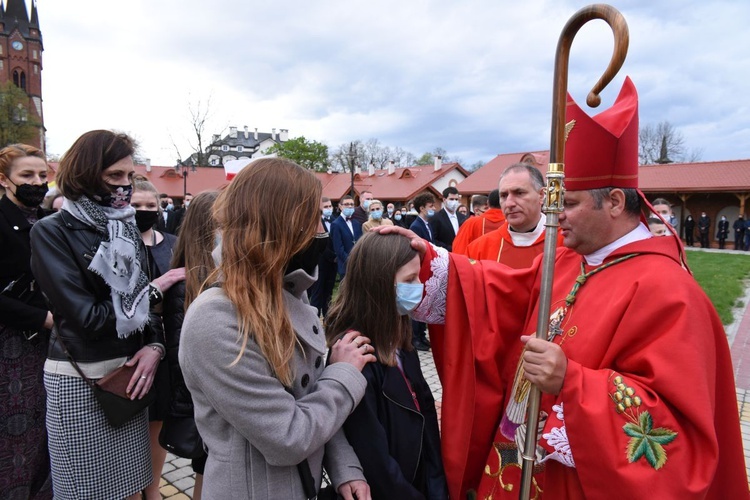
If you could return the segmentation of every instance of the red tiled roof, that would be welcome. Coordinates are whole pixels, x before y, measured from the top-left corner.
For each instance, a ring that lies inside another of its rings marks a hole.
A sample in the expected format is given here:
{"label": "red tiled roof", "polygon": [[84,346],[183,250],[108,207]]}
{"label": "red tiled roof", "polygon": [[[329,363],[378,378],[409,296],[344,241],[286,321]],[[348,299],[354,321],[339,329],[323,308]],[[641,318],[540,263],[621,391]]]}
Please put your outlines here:
{"label": "red tiled roof", "polygon": [[[721,161],[639,166],[639,188],[645,192],[710,192],[733,191],[750,191],[750,160]],[[549,158],[548,150],[529,153],[516,153],[499,155],[479,169],[458,185],[461,194],[486,194],[497,187],[498,179],[505,168],[515,162],[525,161],[535,166],[545,175]]]}
{"label": "red tiled roof", "polygon": [[[455,170],[466,178],[470,174],[457,163],[445,163],[440,170],[436,172],[433,165],[418,166],[405,168],[397,168],[394,174],[388,175],[387,169],[379,169],[371,176],[365,171],[355,175],[354,189],[358,194],[365,190],[372,191],[375,198],[392,201],[407,201],[423,191],[431,189],[434,194],[439,195],[435,189],[429,187],[442,177]],[[177,173],[173,167],[152,166],[149,173],[144,165],[136,165],[135,170],[152,182],[160,193],[165,193],[172,197],[183,197],[183,179],[182,172]],[[194,171],[188,168],[187,191],[195,195],[206,190],[218,189],[228,184],[224,168],[206,167],[196,167]],[[349,193],[351,178],[349,173],[314,173],[323,185],[323,196],[336,200]],[[57,168],[57,163],[51,163],[50,183],[54,178],[54,172]]]}
{"label": "red tiled roof", "polygon": [[465,180],[457,186],[462,195],[487,194],[498,187],[498,183],[501,173],[509,166],[514,163],[525,162],[537,167],[544,175],[549,161],[549,151],[537,151],[535,152],[502,154],[497,156],[482,167],[475,171]]}
{"label": "red tiled roof", "polygon": [[750,191],[750,159],[739,160],[640,166],[639,171],[639,186],[643,192],[710,192],[733,191]]}
{"label": "red tiled roof", "polygon": [[[172,197],[182,197],[184,193],[184,184],[182,172],[177,173],[173,167],[165,167],[153,166],[149,173],[144,165],[135,165],[136,174],[144,175],[154,185],[159,193],[165,193]],[[195,195],[203,191],[218,189],[228,184],[223,168],[207,167],[196,167],[194,171],[188,167],[187,186],[187,191]],[[49,178],[51,182],[54,178],[54,173],[57,169],[58,163],[49,163],[52,171]]]}
{"label": "red tiled roof", "polygon": [[[440,170],[436,172],[433,165],[416,166],[405,168],[397,168],[393,174],[389,175],[387,169],[376,169],[371,177],[366,170],[355,175],[354,186],[357,195],[365,190],[371,191],[376,199],[392,201],[407,201],[423,191],[431,189],[434,194],[438,194],[434,188],[430,188],[437,180],[454,170],[458,170],[465,177],[469,175],[458,163],[445,163]],[[323,186],[323,196],[336,200],[349,193],[351,182],[351,173],[315,173]]]}

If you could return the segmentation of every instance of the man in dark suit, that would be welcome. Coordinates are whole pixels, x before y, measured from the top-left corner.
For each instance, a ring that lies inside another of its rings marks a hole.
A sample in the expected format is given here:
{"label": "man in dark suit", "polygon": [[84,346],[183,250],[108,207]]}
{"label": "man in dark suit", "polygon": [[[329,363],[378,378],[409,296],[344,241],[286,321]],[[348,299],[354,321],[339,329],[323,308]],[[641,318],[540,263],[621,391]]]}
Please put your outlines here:
{"label": "man in dark suit", "polygon": [[[434,198],[432,194],[426,192],[419,195],[414,199],[414,207],[418,215],[412,223],[409,229],[418,236],[430,242],[434,242],[433,235],[428,219],[434,215]],[[428,351],[430,348],[430,344],[426,337],[426,324],[418,321],[412,320],[412,343],[415,349],[421,351]]]}
{"label": "man in dark suit", "polygon": [[365,190],[360,193],[360,204],[355,210],[352,217],[353,219],[363,225],[369,218],[369,205],[371,201],[374,197],[372,192]]}
{"label": "man in dark suit", "polygon": [[166,228],[167,232],[177,235],[179,234],[179,230],[193,196],[191,193],[186,193],[184,197],[182,207],[174,211],[172,216],[167,219],[167,223]]}
{"label": "man in dark suit", "polygon": [[439,246],[451,251],[453,241],[460,227],[467,218],[456,211],[460,203],[460,195],[456,188],[451,186],[443,190],[442,209],[437,212],[429,221],[432,230],[434,243]]}
{"label": "man in dark suit", "polygon": [[321,201],[322,224],[325,231],[329,234],[328,243],[325,250],[319,259],[318,266],[318,279],[309,291],[310,295],[310,304],[317,308],[319,316],[326,316],[335,285],[337,272],[336,255],[333,248],[333,242],[330,236],[333,220],[333,212],[331,200],[324,196]]}
{"label": "man in dark suit", "polygon": [[341,198],[339,205],[341,215],[331,225],[331,236],[333,249],[336,255],[338,271],[339,276],[343,279],[345,275],[348,256],[357,240],[362,236],[362,225],[352,218],[354,211],[354,201],[351,196],[347,195]]}

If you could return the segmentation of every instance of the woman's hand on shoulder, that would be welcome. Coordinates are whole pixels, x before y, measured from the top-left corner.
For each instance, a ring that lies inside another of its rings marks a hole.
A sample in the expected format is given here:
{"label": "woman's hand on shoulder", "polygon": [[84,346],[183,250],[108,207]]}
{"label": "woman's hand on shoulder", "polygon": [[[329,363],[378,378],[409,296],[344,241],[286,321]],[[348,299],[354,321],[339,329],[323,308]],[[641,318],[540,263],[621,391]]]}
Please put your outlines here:
{"label": "woman's hand on shoulder", "polygon": [[339,495],[346,500],[371,500],[371,495],[369,485],[364,480],[354,480],[342,484],[338,490]]}
{"label": "woman's hand on shoulder", "polygon": [[367,363],[376,361],[374,354],[374,348],[370,343],[370,339],[353,330],[349,330],[341,339],[337,340],[331,348],[330,363],[346,362],[351,364],[361,371]]}
{"label": "woman's hand on shoulder", "polygon": [[184,266],[179,268],[171,269],[161,276],[153,280],[152,283],[156,285],[162,292],[166,292],[168,290],[176,283],[185,280],[185,275],[186,275]]}

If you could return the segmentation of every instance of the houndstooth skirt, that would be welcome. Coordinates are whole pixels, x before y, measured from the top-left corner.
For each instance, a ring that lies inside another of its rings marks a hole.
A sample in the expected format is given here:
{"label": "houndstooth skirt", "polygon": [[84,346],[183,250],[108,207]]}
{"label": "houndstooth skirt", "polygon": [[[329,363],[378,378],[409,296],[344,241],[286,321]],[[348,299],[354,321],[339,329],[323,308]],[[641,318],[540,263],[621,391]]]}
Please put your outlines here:
{"label": "houndstooth skirt", "polygon": [[94,396],[91,388],[81,378],[45,373],[44,380],[47,396],[47,412],[46,421],[49,441],[54,497],[61,500],[74,499],[112,499],[123,498],[143,490],[152,480],[147,413],[146,409],[120,428],[111,428]]}

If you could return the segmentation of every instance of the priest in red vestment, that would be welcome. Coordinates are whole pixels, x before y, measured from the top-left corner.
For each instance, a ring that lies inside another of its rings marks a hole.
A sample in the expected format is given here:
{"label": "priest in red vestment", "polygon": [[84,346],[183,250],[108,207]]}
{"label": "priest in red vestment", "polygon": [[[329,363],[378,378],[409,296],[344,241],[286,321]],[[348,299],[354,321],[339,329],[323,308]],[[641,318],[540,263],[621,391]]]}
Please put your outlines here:
{"label": "priest in red vestment", "polygon": [[[514,268],[530,267],[535,257],[544,252],[544,245],[546,217],[542,212],[545,181],[538,169],[526,163],[515,163],[505,169],[500,178],[498,196],[503,213],[506,220],[499,228],[481,237],[469,244],[465,253],[469,258],[477,260],[494,260]],[[561,234],[557,244],[562,244]]]}
{"label": "priest in red vestment", "polygon": [[443,387],[442,432],[444,463],[452,498],[465,498],[474,491],[478,498],[517,498],[520,482],[519,450],[523,448],[528,393],[532,383],[542,391],[538,447],[531,496],[544,499],[609,498],[637,499],[642,498],[749,498],[730,354],[725,333],[712,304],[689,273],[678,238],[653,238],[641,220],[642,193],[638,190],[638,122],[636,89],[628,78],[613,107],[591,118],[569,97],[566,121],[571,127],[566,145],[564,210],[559,217],[565,246],[556,252],[550,326],[547,340],[535,338],[542,257],[528,269],[515,269],[490,261],[475,261],[443,251],[415,238],[414,245],[425,251],[422,273],[426,296],[413,315],[419,320],[444,327],[431,328],[432,347]]}
{"label": "priest in red vestment", "polygon": [[499,228],[505,221],[505,217],[501,209],[498,188],[489,193],[488,202],[490,208],[480,215],[476,217],[472,217],[466,220],[459,230],[453,243],[452,252],[464,255],[466,255],[468,245],[478,238]]}

